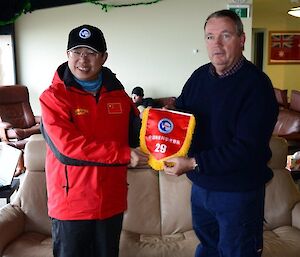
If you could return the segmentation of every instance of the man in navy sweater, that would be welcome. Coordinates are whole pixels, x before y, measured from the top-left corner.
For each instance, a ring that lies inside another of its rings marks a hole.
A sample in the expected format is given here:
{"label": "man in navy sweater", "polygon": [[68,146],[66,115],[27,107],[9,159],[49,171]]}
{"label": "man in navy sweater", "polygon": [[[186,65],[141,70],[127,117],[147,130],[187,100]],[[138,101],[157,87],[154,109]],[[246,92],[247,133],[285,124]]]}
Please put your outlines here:
{"label": "man in navy sweater", "polygon": [[188,157],[176,157],[169,159],[164,168],[166,173],[178,176],[185,173],[193,183],[191,199],[193,225],[195,232],[201,241],[196,250],[195,257],[256,257],[261,256],[263,247],[263,230],[265,185],[272,177],[272,171],[267,165],[271,155],[269,142],[278,114],[278,108],[274,93],[272,84],[268,76],[258,69],[243,56],[245,37],[241,20],[237,14],[229,10],[220,10],[210,15],[207,19],[204,26],[205,38],[208,54],[211,62],[198,68],[189,78],[175,104],[176,109],[186,111],[194,114],[196,118],[196,126]]}

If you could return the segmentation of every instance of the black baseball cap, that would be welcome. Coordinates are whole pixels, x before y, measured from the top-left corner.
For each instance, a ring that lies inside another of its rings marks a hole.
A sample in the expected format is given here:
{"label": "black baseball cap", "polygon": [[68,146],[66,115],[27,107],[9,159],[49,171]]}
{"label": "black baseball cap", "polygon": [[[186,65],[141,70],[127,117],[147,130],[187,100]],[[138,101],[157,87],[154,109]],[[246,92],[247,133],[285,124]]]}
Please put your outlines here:
{"label": "black baseball cap", "polygon": [[86,47],[91,49],[97,52],[106,52],[107,48],[106,42],[104,36],[102,32],[99,28],[89,25],[83,25],[73,29],[69,34],[67,49],[67,50],[71,50],[75,48],[82,47]]}

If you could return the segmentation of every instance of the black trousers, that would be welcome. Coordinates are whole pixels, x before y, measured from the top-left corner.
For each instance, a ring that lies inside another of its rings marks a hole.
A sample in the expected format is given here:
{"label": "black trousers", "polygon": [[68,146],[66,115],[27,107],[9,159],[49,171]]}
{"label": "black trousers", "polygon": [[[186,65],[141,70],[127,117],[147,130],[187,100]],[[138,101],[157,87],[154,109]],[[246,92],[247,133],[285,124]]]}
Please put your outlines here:
{"label": "black trousers", "polygon": [[123,213],[107,219],[101,220],[69,220],[65,221],[54,219],[52,219],[52,229],[53,251],[54,257],[118,257],[119,253],[119,245],[121,229],[122,229]]}

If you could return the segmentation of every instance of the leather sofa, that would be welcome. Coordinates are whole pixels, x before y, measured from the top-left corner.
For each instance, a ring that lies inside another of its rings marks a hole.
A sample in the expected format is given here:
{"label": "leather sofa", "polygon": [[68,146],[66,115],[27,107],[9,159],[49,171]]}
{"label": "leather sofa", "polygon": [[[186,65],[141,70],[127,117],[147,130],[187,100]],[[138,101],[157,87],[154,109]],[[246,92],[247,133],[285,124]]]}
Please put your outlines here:
{"label": "leather sofa", "polygon": [[[157,172],[148,168],[144,169],[130,169],[128,173],[128,210],[125,214],[120,243],[120,257],[193,257],[198,241],[192,229],[190,207],[190,193],[191,183],[185,176],[177,177],[168,176],[161,172]],[[25,148],[25,163],[27,167],[25,178],[17,195],[11,203],[4,206],[0,211],[0,256],[11,257],[52,257],[51,242],[51,230],[50,221],[47,215],[45,176],[44,170],[45,152],[45,142],[37,136],[33,136]],[[300,194],[289,172],[285,169],[287,152],[287,144],[284,138],[273,137],[270,143],[273,155],[269,165],[274,170],[274,178],[266,187],[264,246],[263,257],[300,257]]]}
{"label": "leather sofa", "polygon": [[291,91],[290,101],[288,103],[287,90],[283,90],[274,88],[275,95],[280,108],[279,109],[279,113],[275,127],[273,131],[273,135],[284,137],[288,141],[289,149],[289,153],[292,154],[295,152],[300,150],[300,91],[294,90]]}

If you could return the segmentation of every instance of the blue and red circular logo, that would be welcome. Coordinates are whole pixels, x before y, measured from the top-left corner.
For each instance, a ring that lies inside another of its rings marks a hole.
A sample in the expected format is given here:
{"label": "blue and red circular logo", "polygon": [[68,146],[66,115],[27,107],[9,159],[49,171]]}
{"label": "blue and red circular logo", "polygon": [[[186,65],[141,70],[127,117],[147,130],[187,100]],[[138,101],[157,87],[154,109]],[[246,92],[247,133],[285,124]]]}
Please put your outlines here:
{"label": "blue and red circular logo", "polygon": [[165,118],[161,119],[158,123],[158,130],[162,133],[167,134],[171,132],[173,130],[174,126],[172,121],[168,119]]}
{"label": "blue and red circular logo", "polygon": [[86,39],[90,37],[91,35],[90,29],[89,31],[87,28],[84,28],[80,30],[79,35],[82,39]]}

